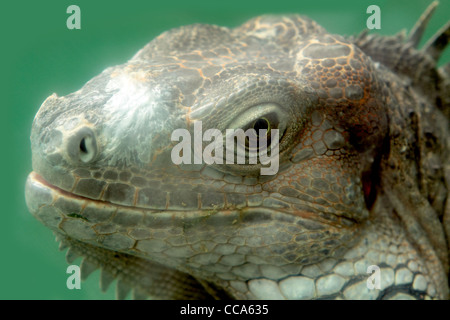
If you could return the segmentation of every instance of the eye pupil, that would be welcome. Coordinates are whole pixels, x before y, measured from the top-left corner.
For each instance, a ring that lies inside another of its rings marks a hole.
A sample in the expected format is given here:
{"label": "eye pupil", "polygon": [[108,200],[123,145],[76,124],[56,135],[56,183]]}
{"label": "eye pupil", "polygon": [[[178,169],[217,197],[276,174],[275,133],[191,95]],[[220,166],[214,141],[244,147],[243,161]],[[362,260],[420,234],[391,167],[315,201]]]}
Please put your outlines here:
{"label": "eye pupil", "polygon": [[256,120],[253,126],[257,133],[257,135],[259,134],[259,130],[269,130],[270,126],[268,120],[264,118],[259,118],[261,119]]}

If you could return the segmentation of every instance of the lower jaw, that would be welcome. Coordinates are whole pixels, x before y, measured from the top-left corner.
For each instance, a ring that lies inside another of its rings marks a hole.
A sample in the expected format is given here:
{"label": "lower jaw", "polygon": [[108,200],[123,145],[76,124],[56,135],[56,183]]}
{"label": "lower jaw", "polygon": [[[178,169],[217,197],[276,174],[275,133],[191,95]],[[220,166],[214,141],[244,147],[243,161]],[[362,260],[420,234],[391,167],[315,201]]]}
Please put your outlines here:
{"label": "lower jaw", "polygon": [[[309,217],[311,213],[304,213],[305,217],[284,213],[278,210],[258,207],[235,210],[166,211],[131,208],[77,196],[52,186],[36,173],[30,173],[26,183],[26,200],[30,212],[47,227],[58,233],[75,240],[105,249],[143,258],[183,272],[190,270],[200,270],[211,279],[218,277],[226,268],[237,269],[236,274],[247,272],[246,265],[257,273],[255,277],[260,277],[259,265],[269,265],[284,271],[282,276],[287,276],[301,265],[316,263],[328,257],[341,256],[351,242],[358,238],[355,234],[355,228],[337,226],[317,221]],[[241,266],[241,261],[248,261]]]}

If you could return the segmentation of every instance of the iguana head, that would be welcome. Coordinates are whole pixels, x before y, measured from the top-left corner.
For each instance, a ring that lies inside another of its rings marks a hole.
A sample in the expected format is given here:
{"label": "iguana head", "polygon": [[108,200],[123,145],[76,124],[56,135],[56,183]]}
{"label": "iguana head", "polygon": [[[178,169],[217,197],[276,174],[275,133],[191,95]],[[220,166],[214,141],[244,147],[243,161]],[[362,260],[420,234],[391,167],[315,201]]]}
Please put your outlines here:
{"label": "iguana head", "polygon": [[[390,65],[377,55],[379,47],[372,45],[381,38],[360,37],[355,39],[330,34],[307,17],[293,16],[260,16],[234,29],[205,25],[194,25],[171,30],[153,40],[126,63],[107,69],[76,92],[63,97],[52,95],[42,105],[34,120],[31,135],[33,170],[27,181],[26,193],[29,210],[47,226],[65,237],[108,250],[142,258],[167,268],[191,275],[207,288],[216,287],[234,297],[271,297],[272,289],[287,298],[299,279],[313,279],[315,298],[343,296],[358,278],[356,274],[344,276],[322,264],[357,263],[348,251],[358,248],[368,262],[395,269],[400,265],[373,258],[374,252],[387,253],[393,244],[401,246],[427,270],[433,269],[437,275],[423,271],[427,287],[416,291],[434,298],[447,294],[436,281],[444,277],[447,251],[439,216],[443,215],[447,186],[443,179],[442,154],[448,154],[448,128],[433,130],[436,146],[429,148],[422,164],[409,157],[417,151],[413,145],[422,134],[412,127],[410,110],[414,111],[418,123],[426,122],[426,107],[439,114],[435,97],[442,97],[441,90],[421,91],[420,81],[396,64]],[[250,155],[261,151],[259,146],[252,150],[247,142],[233,144],[233,153],[245,155],[245,164],[224,161],[230,146],[223,144],[222,154],[211,147],[223,142],[229,129],[263,129],[276,163],[276,170],[266,176],[260,173],[268,164],[249,163]],[[396,197],[398,191],[408,182],[414,186],[433,215],[431,224],[440,226],[438,230],[427,230],[422,217],[412,214],[408,197]],[[433,179],[417,179],[417,169],[433,167],[438,158],[440,165]],[[409,56],[422,55],[427,62],[435,60],[397,39],[399,45]],[[405,222],[410,215],[416,224],[426,231],[410,236],[412,226]],[[173,139],[176,131],[189,133],[190,141]],[[424,73],[431,72],[442,83],[433,63]],[[319,285],[321,277],[330,277],[328,288]],[[214,155],[215,163],[205,163],[204,158],[208,153]],[[438,127],[448,125],[448,120],[439,118]],[[403,232],[394,242],[391,235],[399,230]],[[329,288],[341,283],[336,293]],[[430,232],[439,236],[430,240]]]}

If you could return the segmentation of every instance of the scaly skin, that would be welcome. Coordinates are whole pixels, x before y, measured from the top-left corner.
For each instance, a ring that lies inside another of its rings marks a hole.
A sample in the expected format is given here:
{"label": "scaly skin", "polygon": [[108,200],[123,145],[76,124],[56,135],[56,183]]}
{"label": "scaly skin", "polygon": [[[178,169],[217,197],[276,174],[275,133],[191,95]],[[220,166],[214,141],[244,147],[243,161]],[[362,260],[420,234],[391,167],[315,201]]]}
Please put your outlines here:
{"label": "scaly skin", "polygon": [[[436,62],[449,37],[448,32],[419,51],[415,47],[435,4],[423,16],[410,36],[382,37],[365,35],[350,39],[330,34],[312,20],[301,16],[261,16],[233,29],[207,25],[194,25],[171,30],[154,39],[125,64],[108,68],[78,91],[65,97],[51,96],[44,102],[34,120],[31,137],[33,168],[26,185],[26,197],[29,210],[50,229],[54,230],[63,247],[68,247],[68,261],[79,255],[83,256],[82,278],[97,268],[102,268],[101,286],[104,290],[112,280],[118,279],[117,298],[124,298],[131,289],[137,298],[147,297],[173,299],[183,298],[292,299],[446,299],[448,295],[448,247],[445,234],[450,214],[449,194],[449,88],[448,67],[436,70]],[[260,175],[261,165],[173,164],[170,151],[177,142],[170,141],[173,130],[183,128],[193,132],[194,123],[202,120],[203,130],[253,127],[258,119],[268,119],[271,128],[279,128],[279,171],[274,175]],[[372,265],[380,266],[381,288],[372,290],[367,287],[367,268]]]}

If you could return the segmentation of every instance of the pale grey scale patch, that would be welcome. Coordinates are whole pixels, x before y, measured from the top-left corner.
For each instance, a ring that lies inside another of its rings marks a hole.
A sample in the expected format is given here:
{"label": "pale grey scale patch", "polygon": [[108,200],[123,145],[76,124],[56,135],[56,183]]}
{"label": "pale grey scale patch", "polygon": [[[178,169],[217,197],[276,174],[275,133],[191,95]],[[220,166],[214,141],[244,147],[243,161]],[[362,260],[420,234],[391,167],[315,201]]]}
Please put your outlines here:
{"label": "pale grey scale patch", "polygon": [[244,177],[243,180],[243,184],[250,186],[256,185],[258,183],[258,179],[255,177]]}
{"label": "pale grey scale patch", "polygon": [[177,247],[168,246],[170,247],[164,250],[164,254],[170,257],[177,258],[189,258],[194,255],[195,252],[194,251],[191,247],[187,246]]}
{"label": "pale grey scale patch", "polygon": [[248,287],[246,283],[242,281],[230,281],[229,283],[231,287],[235,290],[236,290],[241,293],[247,293],[248,291]]}
{"label": "pale grey scale patch", "polygon": [[289,203],[276,199],[272,198],[268,197],[270,198],[264,198],[263,202],[263,206],[265,207],[282,209],[284,208],[288,208],[290,207]]}
{"label": "pale grey scale patch", "polygon": [[128,171],[121,171],[119,174],[119,180],[123,182],[128,182],[132,176],[132,173]]}
{"label": "pale grey scale patch", "polygon": [[166,239],[164,240],[172,246],[180,247],[181,246],[186,246],[191,244],[187,238],[185,237],[180,237],[177,235],[173,235],[169,234],[168,234]]}
{"label": "pale grey scale patch", "polygon": [[162,217],[158,216],[156,212],[155,215],[151,213],[145,215],[143,223],[147,228],[151,229],[154,233],[159,232],[164,236],[167,235],[167,230],[169,229],[173,230],[177,230],[182,222],[171,221],[171,220],[164,217]]}
{"label": "pale grey scale patch", "polygon": [[353,263],[350,261],[343,261],[339,263],[333,268],[333,273],[335,273],[341,275],[345,277],[350,277],[355,275],[355,272],[353,267]]}
{"label": "pale grey scale patch", "polygon": [[205,229],[206,227],[211,228],[212,228],[213,231],[215,228],[222,228],[222,232],[226,232],[226,227],[231,226],[236,222],[236,218],[234,214],[235,213],[229,214],[223,214],[219,212],[216,213],[213,213],[206,217],[202,219]]}
{"label": "pale grey scale patch", "polygon": [[361,275],[365,275],[367,272],[368,267],[374,263],[368,259],[367,254],[364,258],[359,260],[354,263],[354,267],[357,274]]}
{"label": "pale grey scale patch", "polygon": [[326,146],[323,141],[318,141],[314,143],[313,142],[312,147],[316,155],[323,155],[328,150]]}
{"label": "pale grey scale patch", "polygon": [[[62,144],[63,138],[63,134],[60,130],[56,129],[54,129],[49,132],[47,132],[41,136],[40,142],[42,150],[42,152],[49,155],[52,154],[60,154],[61,150],[60,151],[60,147]],[[54,164],[59,164],[52,161],[50,161]],[[55,159],[50,159],[53,160],[57,160]]]}
{"label": "pale grey scale patch", "polygon": [[395,285],[401,285],[408,284],[412,283],[413,279],[413,274],[409,269],[405,268],[399,268],[401,269],[397,269],[395,273]]}
{"label": "pale grey scale patch", "polygon": [[78,176],[80,178],[90,178],[91,176],[91,171],[87,169],[83,168],[78,168],[73,171],[74,175]]}
{"label": "pale grey scale patch", "polygon": [[133,205],[134,198],[135,192],[135,188],[127,184],[119,183],[110,183],[107,187],[103,195],[102,200],[111,202],[117,204],[129,205]]}
{"label": "pale grey scale patch", "polygon": [[282,195],[287,197],[291,197],[296,198],[300,193],[300,192],[293,188],[289,187],[283,187],[279,190],[281,194]]}
{"label": "pale grey scale patch", "polygon": [[339,149],[343,147],[345,143],[345,139],[342,134],[334,130],[330,130],[325,132],[323,138],[324,138],[324,142],[326,145],[328,149],[334,150]]}
{"label": "pale grey scale patch", "polygon": [[358,100],[362,99],[364,95],[364,91],[363,90],[360,86],[356,85],[350,85],[345,88],[345,95],[348,99],[353,100]]}
{"label": "pale grey scale patch", "polygon": [[324,193],[323,195],[324,199],[325,199],[330,202],[333,203],[338,203],[340,200],[339,196],[335,195],[337,194],[331,193]]}
{"label": "pale grey scale patch", "polygon": [[81,214],[84,217],[89,221],[94,223],[103,222],[109,220],[114,213],[115,213],[116,209],[112,207],[106,205],[102,206],[98,204],[94,205],[95,206],[88,205],[85,207]]}
{"label": "pale grey scale patch", "polygon": [[239,252],[245,254],[249,253],[246,250],[250,249],[245,247],[245,238],[240,236],[235,236],[231,238],[229,242],[231,244],[237,245],[239,249],[240,250],[244,250]]}
{"label": "pale grey scale patch", "polygon": [[47,172],[48,176],[44,175],[44,178],[49,181],[52,181],[52,184],[55,185],[64,190],[72,190],[74,186],[75,182],[75,178],[72,174],[68,174],[58,166],[56,166],[55,168],[54,166],[55,171],[51,171]]}
{"label": "pale grey scale patch", "polygon": [[61,154],[62,153],[50,153],[46,155],[46,159],[50,164],[54,165],[58,165],[64,162],[64,160]]}
{"label": "pale grey scale patch", "polygon": [[250,194],[248,195],[247,196],[247,205],[251,207],[254,207],[262,205],[263,200],[263,196],[260,194]]}
{"label": "pale grey scale patch", "polygon": [[112,220],[112,222],[124,227],[129,227],[136,226],[142,222],[143,220],[144,215],[142,211],[134,210],[129,208],[125,209],[123,209],[119,208],[116,212],[115,216]]}
{"label": "pale grey scale patch", "polygon": [[289,277],[279,282],[280,291],[287,299],[294,300],[305,300],[314,298],[316,294],[316,289],[315,285],[314,280],[306,277],[298,276],[292,276],[294,277]]}
{"label": "pale grey scale patch", "polygon": [[114,181],[118,179],[118,173],[116,171],[112,170],[106,170],[103,174],[103,178],[105,179]]}
{"label": "pale grey scale patch", "polygon": [[421,274],[417,274],[414,279],[413,285],[413,289],[419,291],[426,291],[428,283],[427,279]]}
{"label": "pale grey scale patch", "polygon": [[45,225],[54,230],[56,230],[60,228],[60,224],[63,220],[64,216],[59,210],[52,206],[43,205],[35,211],[35,216]]}
{"label": "pale grey scale patch", "polygon": [[318,264],[319,268],[321,269],[323,273],[327,273],[331,271],[337,263],[337,260],[333,259],[334,258],[330,258],[324,260]]}
{"label": "pale grey scale patch", "polygon": [[262,188],[261,184],[257,184],[257,185],[251,187],[247,187],[247,193],[255,194],[256,193],[260,193],[262,192]]}
{"label": "pale grey scale patch", "polygon": [[[26,188],[31,191],[26,193],[26,202],[28,207],[31,212],[39,212],[43,207],[47,207],[47,205],[51,205],[54,201],[52,193],[39,184],[35,183],[28,177],[26,183],[27,187]],[[40,199],[37,201],[35,200]]]}
{"label": "pale grey scale patch", "polygon": [[135,243],[135,240],[126,235],[119,233],[115,233],[113,234],[109,234],[104,236],[101,241],[102,245],[109,249],[117,251],[118,250],[124,250],[129,249],[133,247]]}
{"label": "pale grey scale patch", "polygon": [[241,194],[247,193],[249,189],[252,190],[253,190],[254,187],[249,187],[243,184],[238,184],[237,186],[236,184],[234,189],[236,193],[243,193]]}
{"label": "pale grey scale patch", "polygon": [[217,277],[222,280],[227,281],[235,281],[239,278],[231,271],[232,272],[226,272],[222,270],[221,271],[221,272],[217,274]]}
{"label": "pale grey scale patch", "polygon": [[382,276],[380,280],[381,280],[380,286],[380,290],[384,290],[389,287],[393,285],[395,280],[395,274],[393,269],[391,268],[383,267],[385,268],[380,268],[380,273]]}
{"label": "pale grey scale patch", "polygon": [[93,179],[85,178],[87,179],[80,179],[77,184],[74,190],[74,193],[78,195],[93,199],[99,199],[105,186],[106,186],[106,182],[101,180]]}
{"label": "pale grey scale patch", "polygon": [[327,119],[324,119],[324,120],[320,126],[320,130],[324,132],[328,130],[333,128],[333,124]]}
{"label": "pale grey scale patch", "polygon": [[247,237],[246,244],[249,247],[259,248],[260,247],[263,245],[265,245],[263,237],[259,236],[253,231],[252,232],[248,232],[242,233],[241,231],[240,235],[244,237]]}
{"label": "pale grey scale patch", "polygon": [[[193,164],[195,163],[189,164],[181,163],[178,167],[179,169],[183,171],[194,172],[201,172],[204,167],[206,167],[206,165],[204,164]],[[167,165],[167,162],[166,163]]]}
{"label": "pale grey scale patch", "polygon": [[335,79],[331,78],[332,79],[328,79],[325,84],[325,86],[329,88],[333,88],[336,87],[337,83],[337,81]]}
{"label": "pale grey scale patch", "polygon": [[343,291],[344,298],[348,300],[374,300],[378,298],[380,294],[380,290],[376,289],[369,289],[367,283],[367,279],[358,282],[350,285],[346,287]]}
{"label": "pale grey scale patch", "polygon": [[317,231],[324,230],[325,228],[325,227],[322,223],[314,221],[309,219],[299,218],[296,223],[298,225],[310,231]]}
{"label": "pale grey scale patch", "polygon": [[139,240],[150,239],[152,235],[152,232],[151,232],[147,229],[136,227],[138,228],[134,228],[129,232],[129,236],[133,238],[135,240]]}
{"label": "pale grey scale patch", "polygon": [[166,208],[167,200],[167,192],[159,189],[148,188],[144,188],[144,189],[139,190],[138,195],[137,205],[144,208],[146,207],[154,209],[164,209]]}
{"label": "pale grey scale patch", "polygon": [[92,240],[96,239],[97,235],[95,231],[92,228],[91,224],[87,223],[82,220],[74,218],[66,218],[60,223],[59,228],[64,231],[68,235],[76,239],[83,240]]}
{"label": "pale grey scale patch", "polygon": [[329,89],[330,98],[331,97],[335,99],[339,99],[343,97],[343,89],[338,87],[337,87]]}
{"label": "pale grey scale patch", "polygon": [[91,175],[93,179],[95,179],[100,180],[102,177],[104,170],[102,169],[98,169],[100,170],[95,170],[91,172]]}
{"label": "pale grey scale patch", "polygon": [[235,278],[246,279],[251,279],[255,277],[255,276],[259,277],[260,275],[259,266],[252,264],[248,263],[237,267],[235,267],[232,269],[235,276]]}
{"label": "pale grey scale patch", "polygon": [[227,205],[230,205],[237,208],[241,208],[246,207],[247,203],[246,195],[242,194],[234,193],[230,194],[226,194],[226,199]]}
{"label": "pale grey scale patch", "polygon": [[248,281],[248,287],[250,291],[255,297],[256,299],[277,300],[284,300],[285,298],[280,291],[278,283],[272,280],[264,279],[257,279]]}
{"label": "pale grey scale patch", "polygon": [[103,224],[98,224],[93,227],[96,233],[101,234],[99,235],[110,234],[117,232],[118,227],[116,224],[110,223],[101,223]]}
{"label": "pale grey scale patch", "polygon": [[327,181],[324,179],[319,178],[317,179],[313,179],[311,185],[314,188],[322,192],[325,192],[330,191],[330,187],[328,181]]}
{"label": "pale grey scale patch", "polygon": [[[260,268],[269,262],[265,260],[265,257],[269,257],[270,253],[267,249],[268,248],[263,248],[262,252],[260,256],[255,255],[255,251],[251,248],[250,247],[246,247],[246,252],[242,252],[245,254],[247,258],[247,262],[253,264],[261,266]],[[240,253],[244,247],[240,247],[238,252]],[[262,271],[264,269],[261,269],[261,273]],[[259,248],[258,251],[260,251]]]}
{"label": "pale grey scale patch", "polygon": [[224,187],[221,188],[221,192],[222,191],[225,193],[231,193],[235,192],[235,189],[236,185],[232,184],[225,184]]}
{"label": "pale grey scale patch", "polygon": [[303,55],[310,58],[314,59],[337,58],[335,57],[345,56],[349,55],[350,51],[349,46],[339,44],[325,45],[321,44],[313,43],[303,50]]}
{"label": "pale grey scale patch", "polygon": [[231,266],[231,267],[243,265],[245,262],[246,264],[246,259],[245,255],[239,254],[235,253],[237,254],[233,254],[225,256],[222,257],[219,262],[220,263],[227,266]]}
{"label": "pale grey scale patch", "polygon": [[323,276],[316,280],[316,284],[317,294],[319,296],[324,296],[331,295],[337,293],[339,293],[344,285],[347,281],[345,278],[339,275],[335,274],[331,274]]}
{"label": "pale grey scale patch", "polygon": [[148,180],[143,177],[137,176],[131,178],[130,183],[134,185],[135,187],[140,188],[146,187],[151,185]]}
{"label": "pale grey scale patch", "polygon": [[168,208],[173,210],[199,209],[199,199],[198,201],[199,196],[197,192],[193,192],[186,188],[186,189],[181,188],[173,192],[169,192],[169,197]]}
{"label": "pale grey scale patch", "polygon": [[202,193],[201,194],[201,208],[204,209],[220,209],[224,207],[225,205],[225,200],[224,195],[223,193],[215,192],[204,192]]}
{"label": "pale grey scale patch", "polygon": [[86,218],[80,214],[82,210],[81,202],[74,199],[62,197],[58,197],[58,198],[54,203],[53,205],[62,212],[66,214],[68,216],[74,216],[82,218]]}
{"label": "pale grey scale patch", "polygon": [[224,178],[225,174],[217,170],[216,170],[210,166],[205,166],[201,172],[201,174],[207,177],[208,178],[219,180],[221,180]]}
{"label": "pale grey scale patch", "polygon": [[270,63],[269,66],[274,69],[283,72],[283,71],[287,72],[293,70],[293,68],[295,64],[295,60],[289,59],[281,59]]}
{"label": "pale grey scale patch", "polygon": [[275,280],[281,279],[287,276],[289,273],[277,266],[264,264],[260,264],[260,270],[263,277],[268,279]]}
{"label": "pale grey scale patch", "polygon": [[170,248],[170,245],[166,242],[162,240],[158,239],[152,239],[148,240],[141,240],[137,241],[135,248],[140,251],[144,252],[150,255],[153,253],[161,253]]}
{"label": "pale grey scale patch", "polygon": [[321,131],[323,130],[315,130],[312,135],[312,139],[315,141],[318,141],[322,139],[323,132]]}
{"label": "pale grey scale patch", "polygon": [[206,253],[198,254],[194,256],[189,260],[194,263],[198,263],[200,265],[204,265],[202,266],[209,265],[213,265],[217,264],[222,255],[213,252],[209,253]]}
{"label": "pale grey scale patch", "polygon": [[230,255],[235,253],[237,248],[237,246],[233,244],[227,244],[226,242],[218,240],[217,236],[216,238],[215,236],[215,241],[219,243],[222,242],[224,243],[222,243],[217,245],[214,249],[214,253],[218,254],[222,256]]}

